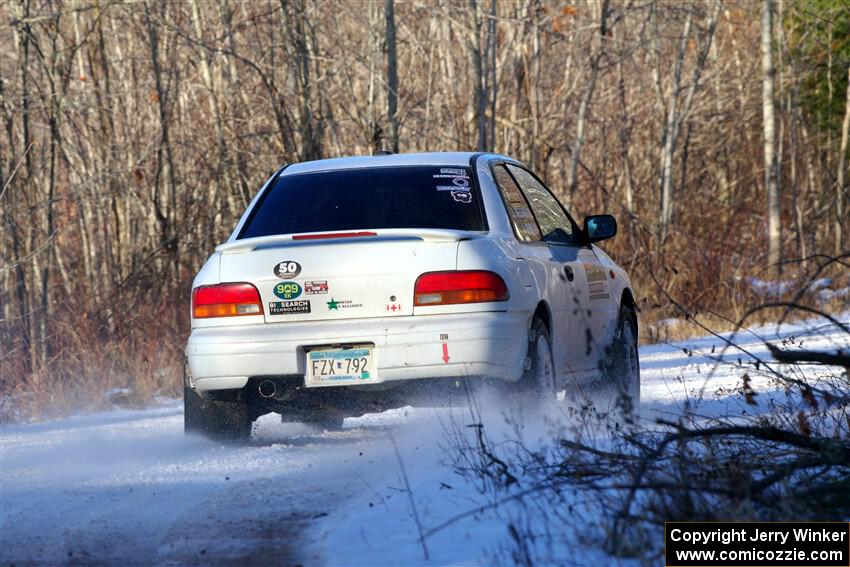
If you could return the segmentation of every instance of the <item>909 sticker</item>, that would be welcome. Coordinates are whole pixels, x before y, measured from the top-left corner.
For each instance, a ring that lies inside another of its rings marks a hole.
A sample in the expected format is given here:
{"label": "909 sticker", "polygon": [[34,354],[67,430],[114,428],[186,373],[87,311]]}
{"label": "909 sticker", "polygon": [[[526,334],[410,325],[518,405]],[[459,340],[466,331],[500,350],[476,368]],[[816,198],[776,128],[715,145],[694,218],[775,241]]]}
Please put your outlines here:
{"label": "909 sticker", "polygon": [[296,282],[283,282],[276,285],[273,290],[274,294],[279,298],[287,300],[295,299],[301,295],[302,291],[302,287]]}

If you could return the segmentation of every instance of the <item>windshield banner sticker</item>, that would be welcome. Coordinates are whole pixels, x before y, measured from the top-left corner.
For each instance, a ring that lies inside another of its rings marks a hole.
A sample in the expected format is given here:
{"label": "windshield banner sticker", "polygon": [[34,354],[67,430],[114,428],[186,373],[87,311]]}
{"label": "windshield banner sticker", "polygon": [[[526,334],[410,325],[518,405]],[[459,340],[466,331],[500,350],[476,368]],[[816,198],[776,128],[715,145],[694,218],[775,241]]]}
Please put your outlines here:
{"label": "windshield banner sticker", "polygon": [[452,198],[457,202],[466,204],[470,204],[472,201],[471,193],[467,190],[468,191],[452,191],[451,194]]}
{"label": "windshield banner sticker", "polygon": [[446,177],[463,177],[468,178],[468,174],[464,169],[458,168],[441,168],[439,174],[434,175],[435,178]]}
{"label": "windshield banner sticker", "polygon": [[441,168],[439,174],[434,174],[433,178],[437,179],[440,184],[436,186],[436,191],[448,191],[455,202],[466,204],[470,204],[472,201],[469,176],[465,170],[456,168]]}

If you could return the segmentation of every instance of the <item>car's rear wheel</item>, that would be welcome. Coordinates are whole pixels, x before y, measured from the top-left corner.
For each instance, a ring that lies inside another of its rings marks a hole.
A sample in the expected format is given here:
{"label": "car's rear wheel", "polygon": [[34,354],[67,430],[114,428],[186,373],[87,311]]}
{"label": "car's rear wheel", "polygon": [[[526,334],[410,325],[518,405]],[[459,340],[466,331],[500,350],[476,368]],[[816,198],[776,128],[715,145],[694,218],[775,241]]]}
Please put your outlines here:
{"label": "car's rear wheel", "polygon": [[239,399],[229,400],[205,399],[188,384],[188,368],[184,374],[184,433],[189,434],[198,434],[215,440],[228,441],[241,441],[246,440],[250,437],[253,420],[248,403]]}
{"label": "car's rear wheel", "polygon": [[604,369],[606,383],[613,387],[620,403],[626,412],[637,412],[640,401],[640,372],[635,314],[630,308],[625,307],[621,309],[613,341],[608,350]]}
{"label": "car's rear wheel", "polygon": [[545,323],[542,319],[535,317],[530,328],[526,364],[526,368],[522,377],[517,384],[518,393],[529,401],[539,404],[555,400],[555,377],[551,338]]}

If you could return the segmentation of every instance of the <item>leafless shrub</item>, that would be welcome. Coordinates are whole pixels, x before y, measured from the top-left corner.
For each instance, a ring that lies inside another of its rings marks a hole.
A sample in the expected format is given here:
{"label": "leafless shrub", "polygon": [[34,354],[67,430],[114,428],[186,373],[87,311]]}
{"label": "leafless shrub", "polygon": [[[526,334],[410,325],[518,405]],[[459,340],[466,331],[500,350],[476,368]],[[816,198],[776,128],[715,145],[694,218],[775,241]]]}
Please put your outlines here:
{"label": "leafless shrub", "polygon": [[[801,520],[836,520],[850,515],[850,353],[845,348],[805,350],[805,338],[785,334],[776,344],[765,341],[773,359],[765,358],[740,345],[734,336],[717,336],[726,342],[727,355],[736,351],[751,361],[740,365],[734,355],[717,364],[732,364],[740,376],[739,388],[731,393],[745,410],[735,415],[702,414],[699,399],[688,400],[681,414],[672,418],[660,417],[632,428],[626,416],[599,412],[591,403],[572,407],[565,411],[568,425],[554,432],[549,442],[533,449],[516,437],[513,442],[494,443],[478,412],[470,411],[468,421],[449,430],[457,473],[478,482],[489,499],[482,509],[503,508],[508,538],[502,547],[504,556],[519,564],[549,564],[560,546],[582,544],[601,548],[612,555],[636,558],[649,563],[657,562],[661,549],[661,533],[664,521]],[[747,318],[761,309],[780,309],[817,315],[833,330],[850,337],[849,326],[815,308],[790,302],[767,304],[749,311],[736,326],[742,330]],[[758,408],[762,392],[753,385],[756,377],[768,379],[778,390],[776,398]]]}

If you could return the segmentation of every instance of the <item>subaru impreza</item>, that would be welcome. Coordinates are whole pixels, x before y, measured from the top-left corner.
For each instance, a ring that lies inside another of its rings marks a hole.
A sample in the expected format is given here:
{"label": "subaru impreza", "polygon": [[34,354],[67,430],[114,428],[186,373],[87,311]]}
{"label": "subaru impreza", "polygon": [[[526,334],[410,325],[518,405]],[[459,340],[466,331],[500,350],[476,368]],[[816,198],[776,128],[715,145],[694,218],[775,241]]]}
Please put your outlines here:
{"label": "subaru impreza", "polygon": [[219,438],[249,437],[253,420],[272,411],[288,419],[338,428],[344,418],[405,403],[414,392],[467,383],[494,383],[538,400],[552,399],[575,384],[606,383],[635,405],[640,394],[637,349],[637,311],[629,277],[596,243],[616,235],[616,220],[607,214],[586,216],[580,227],[543,181],[521,162],[502,155],[479,153],[424,153],[337,158],[292,164],[275,172],[257,193],[226,242],[218,246],[194,279],[191,300],[191,325],[184,382],[185,430]]}

